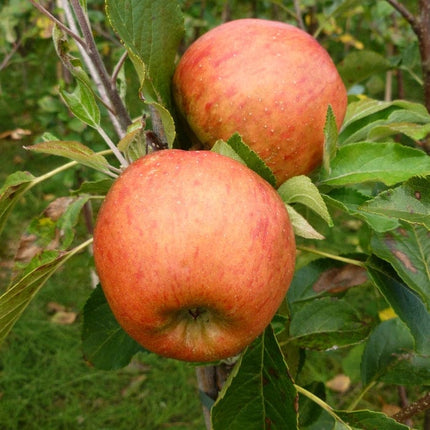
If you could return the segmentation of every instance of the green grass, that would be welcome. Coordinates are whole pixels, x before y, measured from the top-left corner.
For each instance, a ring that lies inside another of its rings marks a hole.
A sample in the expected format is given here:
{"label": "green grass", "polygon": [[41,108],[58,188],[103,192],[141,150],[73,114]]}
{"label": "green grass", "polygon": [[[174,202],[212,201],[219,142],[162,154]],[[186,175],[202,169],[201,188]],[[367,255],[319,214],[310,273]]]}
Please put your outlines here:
{"label": "green grass", "polygon": [[[83,429],[94,430],[149,429],[201,430],[205,428],[197,388],[194,368],[186,363],[162,358],[152,354],[138,354],[130,365],[118,371],[102,371],[94,368],[85,362],[81,349],[81,311],[91,291],[90,269],[93,261],[88,252],[76,256],[47,282],[24,313],[0,349],[0,429],[5,430],[40,430]],[[10,276],[11,264],[21,235],[32,216],[39,214],[54,196],[66,195],[70,187],[74,187],[74,172],[70,172],[34,189],[17,205],[1,237],[2,245],[0,252],[0,293],[6,286]],[[63,162],[53,157],[38,157],[20,150],[21,143],[6,141],[0,143],[0,156],[2,160],[0,185],[8,174],[16,170],[29,170],[34,174],[40,174]],[[47,310],[47,306],[52,301],[65,307],[67,311],[76,312],[78,316],[74,324],[64,325],[55,323]],[[17,153],[21,158],[19,164],[13,164]]]}

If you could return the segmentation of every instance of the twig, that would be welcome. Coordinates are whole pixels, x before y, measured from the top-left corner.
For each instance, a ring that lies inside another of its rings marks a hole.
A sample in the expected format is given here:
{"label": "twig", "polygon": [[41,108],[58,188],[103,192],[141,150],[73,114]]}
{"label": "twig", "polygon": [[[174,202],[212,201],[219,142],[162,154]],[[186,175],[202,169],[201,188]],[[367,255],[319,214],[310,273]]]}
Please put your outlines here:
{"label": "twig", "polygon": [[8,64],[10,60],[19,48],[22,42],[22,40],[20,40],[16,43],[15,43],[12,49],[4,58],[0,65],[0,71],[7,67]]}
{"label": "twig", "polygon": [[413,28],[414,32],[418,25],[418,22],[416,18],[404,5],[400,3],[396,0],[386,0],[390,5],[400,13]]}
{"label": "twig", "polygon": [[298,0],[294,0],[294,5],[296,16],[296,18],[299,28],[305,31],[306,30],[304,22],[302,16],[300,6],[300,1]]}
{"label": "twig", "polygon": [[393,417],[396,421],[400,422],[404,422],[419,413],[426,411],[430,409],[430,392],[421,398],[407,406],[394,415]]}
{"label": "twig", "polygon": [[112,84],[115,84],[119,73],[125,61],[128,56],[128,52],[129,51],[125,50],[115,67],[112,73],[111,80]]}
{"label": "twig", "polygon": [[87,49],[86,45],[85,40],[80,37],[77,33],[73,31],[53,15],[44,7],[35,1],[33,0],[29,0],[31,4],[43,14],[60,27],[64,32],[68,34],[79,43],[82,47],[82,48]]}
{"label": "twig", "polygon": [[[123,137],[125,134],[128,126],[131,122],[129,115],[120,97],[116,88],[113,84],[97,49],[90,25],[86,15],[79,1],[80,0],[70,0],[71,4],[87,45],[87,53],[98,76],[101,82],[99,90],[102,88],[114,109],[116,115],[111,116],[117,125],[117,133],[119,137]],[[63,1],[63,5],[67,2]]]}

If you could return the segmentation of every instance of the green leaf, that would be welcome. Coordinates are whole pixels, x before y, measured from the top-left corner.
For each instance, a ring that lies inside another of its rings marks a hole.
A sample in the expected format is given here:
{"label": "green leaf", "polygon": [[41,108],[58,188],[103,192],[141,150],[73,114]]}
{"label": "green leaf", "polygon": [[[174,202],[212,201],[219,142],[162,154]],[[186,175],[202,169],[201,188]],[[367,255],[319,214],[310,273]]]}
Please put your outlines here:
{"label": "green leaf", "polygon": [[139,74],[144,73],[144,79],[148,81],[156,95],[155,101],[166,107],[171,105],[170,85],[175,65],[175,59],[179,45],[184,33],[184,20],[178,2],[174,0],[167,0],[160,2],[149,0],[106,0],[106,12],[112,26],[119,36],[129,53],[141,63]]}
{"label": "green leaf", "polygon": [[367,336],[369,329],[363,322],[355,309],[346,301],[342,299],[336,299],[329,297],[324,297],[295,305],[291,316],[290,331],[291,339],[303,347],[323,350],[334,347],[342,347],[352,345],[361,341]]}
{"label": "green leaf", "polygon": [[379,140],[384,139],[390,136],[402,134],[410,138],[415,141],[419,141],[425,138],[430,132],[430,124],[419,124],[404,122],[400,122],[396,123],[393,123],[386,125],[377,126],[371,129],[367,136],[371,140]]}
{"label": "green leaf", "polygon": [[312,182],[310,178],[304,175],[300,175],[289,179],[278,188],[278,192],[285,204],[299,203],[309,208],[319,215],[329,226],[333,226],[333,222],[328,211],[325,203],[317,187]]}
{"label": "green leaf", "polygon": [[373,199],[366,202],[360,206],[360,210],[374,214],[376,214],[413,223],[421,224],[430,230],[430,177],[424,178],[416,177],[418,178],[412,178],[406,183],[394,188],[381,193]]}
{"label": "green leaf", "polygon": [[334,411],[340,418],[354,429],[365,430],[408,430],[409,427],[394,420],[383,413],[366,410],[361,410],[357,411]]}
{"label": "green leaf", "polygon": [[365,269],[360,267],[349,264],[340,263],[332,259],[324,258],[313,261],[295,271],[294,276],[289,288],[287,295],[288,304],[293,314],[304,303],[312,300],[334,290],[344,290],[354,286],[361,285],[367,281]]}
{"label": "green leaf", "polygon": [[338,70],[346,86],[347,87],[351,87],[355,84],[361,82],[377,73],[388,71],[392,66],[386,57],[376,52],[367,50],[362,50],[360,51],[354,51],[348,54],[338,66]]}
{"label": "green leaf", "polygon": [[222,140],[219,140],[215,142],[216,143],[212,146],[211,151],[212,151],[222,155],[226,156],[235,160],[246,166],[245,162],[231,146],[226,142]]}
{"label": "green leaf", "polygon": [[420,138],[427,128],[430,121],[430,116],[426,109],[422,104],[399,100],[388,102],[370,99],[365,99],[360,101],[349,103],[339,138],[339,143],[344,144],[367,140],[375,140],[387,136],[388,128],[392,128],[389,134],[397,128],[397,131],[402,133],[414,139]]}
{"label": "green leaf", "polygon": [[298,428],[298,420],[296,408],[297,393],[289,376],[288,369],[279,346],[270,325],[265,331],[252,345],[248,347],[235,366],[223,388],[212,410],[211,417],[214,430],[258,430],[268,428],[275,430],[282,430],[286,429],[293,430]]}
{"label": "green leaf", "polygon": [[314,239],[321,240],[325,237],[322,235],[313,228],[306,219],[291,206],[289,205],[285,205],[294,231],[295,235],[308,239]]}
{"label": "green leaf", "polygon": [[391,267],[383,261],[373,257],[367,264],[367,271],[374,283],[401,320],[407,325],[413,336],[415,341],[415,350],[420,354],[430,354],[430,315],[420,297],[407,286],[397,275]]}
{"label": "green leaf", "polygon": [[70,191],[72,195],[87,194],[94,195],[105,196],[111,187],[113,183],[113,179],[103,179],[95,181],[87,181],[82,183],[79,189]]}
{"label": "green leaf", "polygon": [[[322,410],[317,404],[307,397],[299,393],[299,422],[300,428],[305,428],[315,422],[321,416]],[[309,386],[305,387],[306,390],[312,392],[312,394],[325,401],[325,387],[324,383],[320,382],[314,382]]]}
{"label": "green leaf", "polygon": [[105,173],[109,172],[109,164],[105,157],[92,151],[90,148],[77,141],[45,141],[25,148],[32,151],[64,157],[72,160],[91,168]]}
{"label": "green leaf", "polygon": [[269,167],[264,162],[249,146],[244,143],[241,137],[237,132],[230,137],[226,143],[231,147],[234,152],[228,151],[220,141],[216,148],[212,148],[213,152],[218,152],[218,150],[224,151],[224,155],[230,156],[238,161],[242,160],[247,166],[262,177],[274,187],[276,186],[276,179]]}
{"label": "green leaf", "polygon": [[99,285],[92,293],[84,306],[83,315],[82,344],[85,357],[89,362],[97,368],[105,370],[113,370],[126,366],[137,352],[145,350],[122,329],[116,320],[107,302],[102,288]]}
{"label": "green leaf", "polygon": [[25,275],[19,277],[0,297],[0,343],[2,343],[33,298],[40,289],[46,282],[59,268],[63,266],[68,259],[89,245],[90,241],[88,241],[67,252],[60,253],[53,251],[46,254],[44,259],[36,267],[26,270]]}
{"label": "green leaf", "polygon": [[5,182],[0,190],[0,235],[3,230],[7,220],[13,208],[17,202],[32,185],[36,179],[33,175],[28,172],[17,171],[7,177]]}
{"label": "green leaf", "polygon": [[338,132],[336,120],[332,107],[329,105],[327,112],[325,124],[324,129],[324,147],[323,156],[322,169],[328,173],[329,173],[331,160],[334,158],[337,151],[338,136]]}
{"label": "green leaf", "polygon": [[85,205],[89,200],[91,196],[89,195],[81,195],[81,196],[72,200],[65,211],[58,220],[57,225],[62,234],[61,247],[64,250],[69,247],[72,243],[75,237],[75,232],[74,228],[77,224],[79,220],[80,213]]}
{"label": "green leaf", "polygon": [[414,176],[430,174],[430,157],[422,151],[393,142],[360,142],[342,146],[338,151],[336,157],[332,160],[331,171],[329,174],[322,173],[320,183],[335,186],[339,186],[357,183],[370,182],[381,182],[390,186],[407,180]]}
{"label": "green leaf", "polygon": [[90,87],[79,80],[77,80],[77,85],[75,89],[71,94],[60,88],[60,93],[67,106],[78,119],[90,126],[94,128],[98,128],[100,124],[100,112],[95,99],[94,93]]}
{"label": "green leaf", "polygon": [[430,312],[430,231],[421,226],[412,224],[402,223],[401,227],[384,234],[374,234],[371,240],[371,248],[375,255],[391,264],[402,279],[414,292],[418,294],[425,305]]}
{"label": "green leaf", "polygon": [[146,104],[153,107],[157,112],[162,124],[163,133],[162,140],[166,142],[168,147],[172,148],[176,136],[176,132],[175,125],[173,118],[168,109],[161,104],[155,101],[152,101],[147,97],[145,101]]}
{"label": "green leaf", "polygon": [[76,79],[80,81],[88,87],[91,88],[91,80],[85,71],[81,63],[80,59],[70,54],[70,45],[66,34],[61,28],[56,25],[54,25],[52,34],[53,42],[56,52],[63,64],[66,68]]}
{"label": "green leaf", "polygon": [[329,194],[324,196],[327,205],[339,209],[364,221],[374,230],[378,232],[383,232],[391,230],[399,226],[399,222],[397,219],[388,217],[383,214],[375,214],[365,210],[365,204],[371,198],[353,187],[345,187],[331,190]]}
{"label": "green leaf", "polygon": [[370,335],[366,343],[361,362],[361,374],[363,385],[366,385],[374,381],[389,381],[392,383],[402,385],[426,385],[430,383],[430,357],[420,357],[413,353],[414,345],[414,340],[406,325],[398,318],[393,318],[379,324]]}

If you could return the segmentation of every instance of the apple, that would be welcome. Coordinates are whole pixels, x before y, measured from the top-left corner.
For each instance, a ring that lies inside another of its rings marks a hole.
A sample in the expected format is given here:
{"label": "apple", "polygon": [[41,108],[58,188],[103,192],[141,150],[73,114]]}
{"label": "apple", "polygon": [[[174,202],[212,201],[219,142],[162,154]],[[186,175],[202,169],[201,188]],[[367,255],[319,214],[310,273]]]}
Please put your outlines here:
{"label": "apple", "polygon": [[180,116],[197,140],[206,148],[210,148],[219,139],[227,140],[237,131],[245,142],[258,153],[274,173],[279,185],[292,176],[309,173],[322,163],[324,139],[323,132],[328,106],[332,105],[338,128],[342,125],[347,105],[347,94],[341,78],[327,51],[309,34],[289,24],[260,19],[240,19],[225,23],[209,31],[194,42],[186,51],[179,62],[173,77],[173,95]]}
{"label": "apple", "polygon": [[129,335],[147,349],[160,355],[187,361],[207,362],[235,356],[260,334],[270,322],[284,298],[293,276],[295,260],[295,242],[292,227],[284,204],[274,188],[249,168],[230,158],[208,151],[188,151],[173,149],[153,153],[136,160],[121,174],[107,194],[98,214],[94,234],[94,256],[96,269],[107,300],[118,322]]}

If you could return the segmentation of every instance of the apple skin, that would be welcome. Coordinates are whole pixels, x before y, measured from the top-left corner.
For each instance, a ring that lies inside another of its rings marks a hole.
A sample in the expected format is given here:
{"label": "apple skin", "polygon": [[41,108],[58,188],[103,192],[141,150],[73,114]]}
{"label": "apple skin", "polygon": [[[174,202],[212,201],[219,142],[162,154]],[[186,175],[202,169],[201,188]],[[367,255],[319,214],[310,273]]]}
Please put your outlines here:
{"label": "apple skin", "polygon": [[284,298],[292,279],[295,261],[295,239],[286,208],[275,189],[249,168],[230,158],[208,151],[188,151],[173,149],[152,153],[133,162],[117,179],[108,193],[99,211],[94,233],[94,256],[96,269],[107,300],[118,322],[129,335],[147,349],[163,356],[194,362],[210,362],[233,356],[240,352],[261,333],[270,322]]}
{"label": "apple skin", "polygon": [[197,140],[206,148],[210,148],[219,139],[227,140],[237,131],[245,142],[258,153],[274,173],[279,185],[292,176],[309,173],[322,163],[325,121],[328,105],[332,105],[338,128],[342,125],[347,105],[347,95],[345,87],[332,60],[326,50],[309,34],[289,24],[259,19],[238,19],[216,27],[197,39],[186,51],[178,63],[173,79],[173,96],[180,116]]}

